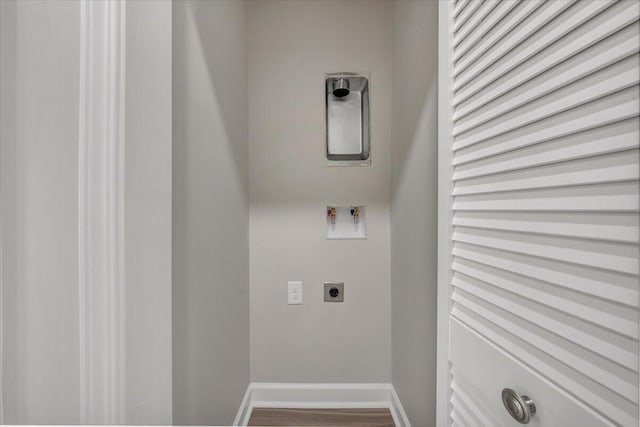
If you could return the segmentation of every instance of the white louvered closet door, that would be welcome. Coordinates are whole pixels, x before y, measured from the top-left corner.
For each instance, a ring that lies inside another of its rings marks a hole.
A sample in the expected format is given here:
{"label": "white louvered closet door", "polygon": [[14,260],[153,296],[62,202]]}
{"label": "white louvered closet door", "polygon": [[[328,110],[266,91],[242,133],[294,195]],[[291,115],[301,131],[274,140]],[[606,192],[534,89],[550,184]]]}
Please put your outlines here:
{"label": "white louvered closet door", "polygon": [[440,170],[449,194],[446,273],[448,296],[448,375],[447,423],[458,426],[520,426],[506,410],[500,395],[505,387],[532,398],[537,410],[529,424],[537,426],[638,426],[639,150],[640,4],[637,0],[541,1],[459,0],[440,4],[441,65],[441,118],[440,149],[451,170]]}

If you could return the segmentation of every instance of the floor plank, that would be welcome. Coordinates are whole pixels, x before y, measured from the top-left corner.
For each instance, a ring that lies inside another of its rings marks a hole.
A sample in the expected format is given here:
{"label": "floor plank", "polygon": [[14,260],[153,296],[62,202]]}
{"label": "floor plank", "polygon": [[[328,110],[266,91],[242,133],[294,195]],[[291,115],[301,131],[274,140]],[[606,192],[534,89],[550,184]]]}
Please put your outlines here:
{"label": "floor plank", "polygon": [[370,408],[364,409],[292,409],[270,408],[254,408],[249,421],[249,426],[321,426],[344,427],[358,426],[359,427],[395,427],[390,411],[387,409]]}

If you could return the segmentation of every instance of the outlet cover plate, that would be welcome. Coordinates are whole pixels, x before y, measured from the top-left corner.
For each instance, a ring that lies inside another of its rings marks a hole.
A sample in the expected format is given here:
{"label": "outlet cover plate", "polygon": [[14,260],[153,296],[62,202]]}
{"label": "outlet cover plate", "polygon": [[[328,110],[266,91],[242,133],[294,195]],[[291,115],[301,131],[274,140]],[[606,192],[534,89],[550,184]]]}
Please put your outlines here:
{"label": "outlet cover plate", "polygon": [[303,304],[303,290],[301,281],[288,281],[288,305],[299,305]]}

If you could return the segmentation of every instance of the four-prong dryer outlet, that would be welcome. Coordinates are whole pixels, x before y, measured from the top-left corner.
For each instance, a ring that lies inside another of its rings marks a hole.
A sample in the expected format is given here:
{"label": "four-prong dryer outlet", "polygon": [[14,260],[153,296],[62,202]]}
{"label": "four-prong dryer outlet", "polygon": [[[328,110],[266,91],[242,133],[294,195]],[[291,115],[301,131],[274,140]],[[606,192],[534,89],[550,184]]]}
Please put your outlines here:
{"label": "four-prong dryer outlet", "polygon": [[324,282],[324,302],[344,302],[344,282]]}

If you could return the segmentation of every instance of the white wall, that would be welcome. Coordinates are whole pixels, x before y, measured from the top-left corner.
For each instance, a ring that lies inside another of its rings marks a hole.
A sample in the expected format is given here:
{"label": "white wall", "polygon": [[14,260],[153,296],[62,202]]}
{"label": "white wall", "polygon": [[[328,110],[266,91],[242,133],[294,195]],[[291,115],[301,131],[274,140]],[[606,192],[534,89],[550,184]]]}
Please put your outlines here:
{"label": "white wall", "polygon": [[228,425],[232,422],[249,380],[249,209],[248,205],[247,80],[245,2],[231,1],[180,1],[173,4],[174,127],[173,136],[173,244],[174,422],[178,424]]}
{"label": "white wall", "polygon": [[79,422],[78,315],[78,180],[79,20],[80,3],[37,1],[19,2],[1,1],[0,6],[1,71],[0,142],[0,186],[2,229],[2,294],[4,349],[2,385],[4,402],[4,422],[10,424],[74,424]]}
{"label": "white wall", "polygon": [[171,1],[167,0],[138,0],[127,2],[126,53],[125,205],[126,349],[126,424],[172,424],[172,312],[171,251],[172,123]]}
{"label": "white wall", "polygon": [[426,427],[435,425],[436,306],[437,213],[437,2],[416,1],[394,1],[393,68],[393,143],[391,226],[392,328],[392,377],[393,383],[413,425]]}
{"label": "white wall", "polygon": [[[379,1],[260,1],[251,1],[248,6],[249,56],[249,118],[251,217],[251,380],[282,382],[385,382],[391,379],[389,216],[390,187],[392,3]],[[361,71],[371,73],[372,167],[328,168],[324,156],[324,72]],[[325,207],[329,204],[356,204],[366,204],[368,239],[359,241],[327,241],[325,234]],[[323,281],[345,281],[345,303],[323,303]],[[287,280],[303,280],[304,305],[287,306]]]}
{"label": "white wall", "polygon": [[[172,14],[166,1],[151,10],[146,2],[132,2],[129,11],[127,114],[127,220],[128,344],[127,421],[134,423],[169,423],[186,424],[230,424],[248,381],[353,382],[393,381],[414,425],[433,425],[435,382],[435,114],[436,3],[375,1],[259,1],[245,2],[188,0],[173,3],[173,60],[168,46]],[[77,224],[78,3],[71,2],[2,2],[1,7],[1,163],[4,361],[2,366],[5,423],[78,423]],[[372,166],[368,168],[328,168],[324,156],[323,73],[337,71],[371,72],[372,120]],[[326,204],[366,204],[369,239],[362,241],[327,241],[324,232]],[[345,298],[342,304],[322,303],[323,281],[345,281]],[[286,305],[286,280],[304,281],[304,306]],[[173,132],[168,105],[169,60],[173,66]],[[173,321],[173,361],[168,331]],[[168,212],[173,184],[173,219]],[[168,275],[173,273],[173,288],[170,296]],[[249,271],[251,275],[251,310],[249,306]],[[168,151],[172,131],[173,153]]]}

